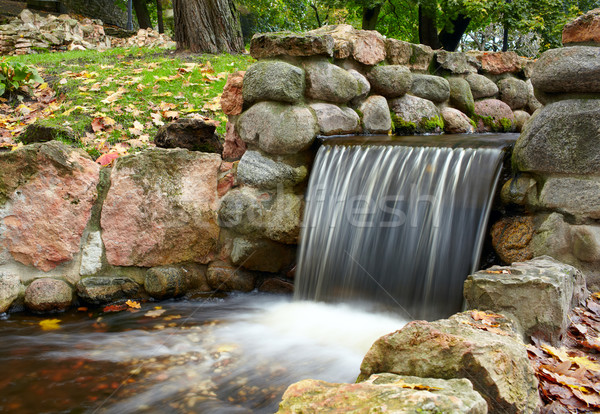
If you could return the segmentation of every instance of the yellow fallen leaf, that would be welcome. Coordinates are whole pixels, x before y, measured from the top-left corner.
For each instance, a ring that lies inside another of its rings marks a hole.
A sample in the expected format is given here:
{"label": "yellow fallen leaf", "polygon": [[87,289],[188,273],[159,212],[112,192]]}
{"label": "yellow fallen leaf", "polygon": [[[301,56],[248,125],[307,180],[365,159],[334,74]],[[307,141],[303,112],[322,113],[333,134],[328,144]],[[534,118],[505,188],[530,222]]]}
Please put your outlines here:
{"label": "yellow fallen leaf", "polygon": [[141,306],[139,302],[130,300],[127,300],[125,304],[131,308],[136,309],[141,309]]}
{"label": "yellow fallen leaf", "polygon": [[59,324],[62,321],[59,319],[47,319],[40,321],[39,324],[43,331],[44,330],[56,330],[61,328]]}
{"label": "yellow fallen leaf", "polygon": [[155,318],[161,316],[167,310],[161,309],[153,309],[155,310],[151,310],[145,313],[144,316]]}

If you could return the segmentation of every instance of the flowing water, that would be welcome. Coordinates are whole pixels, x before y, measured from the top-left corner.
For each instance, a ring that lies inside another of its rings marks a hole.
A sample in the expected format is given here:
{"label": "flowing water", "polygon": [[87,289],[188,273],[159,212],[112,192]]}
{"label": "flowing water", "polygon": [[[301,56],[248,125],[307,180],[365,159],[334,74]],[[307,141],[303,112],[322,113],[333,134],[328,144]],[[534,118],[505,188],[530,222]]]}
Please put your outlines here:
{"label": "flowing water", "polygon": [[468,274],[477,269],[491,203],[500,171],[505,141],[485,138],[474,142],[478,148],[457,147],[456,137],[451,147],[420,146],[422,140],[403,145],[393,140],[382,145],[359,145],[365,138],[352,138],[340,145],[322,145],[317,155],[309,184],[298,263],[298,274],[295,294],[298,299],[332,302],[359,303],[365,301],[398,309],[408,319],[434,319],[447,316],[461,309],[463,281]]}
{"label": "flowing water", "polygon": [[[14,313],[0,322],[0,412],[35,413],[274,413],[283,393],[290,384],[306,378],[320,379],[333,382],[353,382],[358,374],[361,360],[373,341],[382,335],[399,329],[406,323],[396,315],[379,314],[343,305],[330,305],[307,302],[291,302],[291,298],[260,294],[244,294],[221,299],[160,302],[161,309],[155,309],[156,303],[144,303],[141,310],[108,313],[87,311],[41,316]],[[61,319],[47,331],[42,330],[41,322],[47,319]]]}

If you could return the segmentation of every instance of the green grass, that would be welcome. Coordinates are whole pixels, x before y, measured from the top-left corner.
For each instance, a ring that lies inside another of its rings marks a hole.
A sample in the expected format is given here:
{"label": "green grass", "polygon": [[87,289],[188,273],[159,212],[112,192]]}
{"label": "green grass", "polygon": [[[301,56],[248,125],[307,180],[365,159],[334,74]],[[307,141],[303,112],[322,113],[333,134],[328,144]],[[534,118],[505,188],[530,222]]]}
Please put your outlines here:
{"label": "green grass", "polygon": [[[8,61],[16,61],[35,66],[49,86],[57,92],[58,104],[50,105],[51,113],[47,114],[46,122],[66,126],[72,129],[81,140],[81,146],[94,156],[104,153],[118,145],[131,151],[147,146],[152,140],[161,122],[167,123],[174,118],[198,114],[216,120],[219,124],[216,132],[224,134],[226,118],[217,103],[229,73],[245,69],[255,61],[249,55],[175,55],[173,50],[138,48],[125,49],[115,48],[104,52],[90,51],[77,51],[8,57]],[[91,125],[94,118],[114,120],[115,124],[94,133]],[[110,96],[118,92],[117,99],[111,102]],[[136,121],[140,124],[144,127],[133,129]],[[210,73],[210,66],[215,70]]]}

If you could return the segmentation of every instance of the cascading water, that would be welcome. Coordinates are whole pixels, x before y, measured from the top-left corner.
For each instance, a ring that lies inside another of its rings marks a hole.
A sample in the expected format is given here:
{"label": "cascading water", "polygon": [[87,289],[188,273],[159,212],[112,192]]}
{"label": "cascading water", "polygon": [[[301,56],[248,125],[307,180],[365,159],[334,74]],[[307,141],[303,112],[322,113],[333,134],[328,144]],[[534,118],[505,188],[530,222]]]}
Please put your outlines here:
{"label": "cascading water", "polygon": [[466,276],[477,268],[488,216],[503,157],[501,145],[494,148],[447,148],[381,145],[323,145],[318,153],[310,178],[299,256],[295,299],[334,302],[357,302],[366,301],[399,308],[408,319],[420,318],[431,319],[448,316],[461,308],[463,282]]}

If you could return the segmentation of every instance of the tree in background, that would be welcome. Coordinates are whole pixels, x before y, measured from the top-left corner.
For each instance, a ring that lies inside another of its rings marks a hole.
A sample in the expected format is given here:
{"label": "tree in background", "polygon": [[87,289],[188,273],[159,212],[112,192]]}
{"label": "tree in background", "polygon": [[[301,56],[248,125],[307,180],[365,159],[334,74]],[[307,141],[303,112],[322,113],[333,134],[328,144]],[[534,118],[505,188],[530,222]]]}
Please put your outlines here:
{"label": "tree in background", "polygon": [[178,50],[188,50],[195,53],[201,52],[214,53],[240,53],[244,52],[244,46],[238,12],[232,0],[173,0],[173,5],[175,24],[175,36]]}

